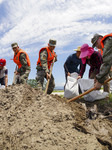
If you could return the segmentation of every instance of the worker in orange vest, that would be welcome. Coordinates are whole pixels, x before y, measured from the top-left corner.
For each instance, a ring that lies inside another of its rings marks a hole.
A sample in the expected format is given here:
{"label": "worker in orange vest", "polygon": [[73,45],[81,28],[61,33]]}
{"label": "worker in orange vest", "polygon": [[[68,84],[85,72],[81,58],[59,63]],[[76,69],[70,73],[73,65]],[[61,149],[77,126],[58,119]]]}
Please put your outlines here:
{"label": "worker in orange vest", "polygon": [[17,65],[17,69],[15,70],[15,74],[18,75],[19,75],[19,77],[16,82],[17,84],[22,83],[23,84],[27,82],[29,74],[31,69],[30,68],[30,60],[28,55],[24,50],[20,49],[17,43],[12,43],[11,46],[13,50],[14,54],[14,56],[13,60]]}
{"label": "worker in orange vest", "polygon": [[48,88],[47,93],[47,94],[51,94],[55,86],[53,74],[52,76],[52,73],[50,78],[50,68],[54,58],[55,58],[55,61],[57,61],[57,56],[55,52],[54,51],[56,44],[56,40],[50,39],[47,47],[41,48],[39,52],[39,57],[37,63],[37,68],[36,66],[37,72],[37,77],[36,77],[38,89],[39,87],[42,91],[43,90],[44,78],[48,80],[49,78],[50,80]]}
{"label": "worker in orange vest", "polygon": [[96,90],[99,90],[106,79],[107,77],[108,79],[108,75],[112,76],[111,65],[112,67],[112,33],[108,34],[104,36],[97,34],[95,34],[91,40],[91,41],[93,45],[92,47],[94,48],[95,47],[99,49],[102,49],[103,51],[103,62],[100,68],[100,72],[96,75],[96,82],[94,86]]}

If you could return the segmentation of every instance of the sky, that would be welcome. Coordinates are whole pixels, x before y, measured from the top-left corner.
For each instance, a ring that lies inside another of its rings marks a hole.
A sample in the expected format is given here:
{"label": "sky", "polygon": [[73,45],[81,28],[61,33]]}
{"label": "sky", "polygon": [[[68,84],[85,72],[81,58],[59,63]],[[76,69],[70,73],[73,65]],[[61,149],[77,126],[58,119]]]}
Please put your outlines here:
{"label": "sky", "polygon": [[[104,1],[105,0],[15,0],[0,0],[0,58],[5,58],[7,62],[6,67],[7,65],[8,71],[8,84],[12,84],[14,72],[16,66],[12,59],[14,55],[10,45],[14,42],[17,42],[20,48],[21,48],[27,52],[30,58],[31,64],[31,71],[28,79],[35,79],[36,75],[36,65],[38,58],[39,50],[43,47],[47,46],[49,39],[53,39],[57,40],[57,45],[55,51],[58,57],[58,61],[54,64],[53,71],[56,86],[63,86],[65,82],[65,78],[63,65],[69,55],[74,53],[74,49],[86,43],[91,47],[91,39],[96,32],[102,35],[105,35],[112,32],[112,1],[108,0]],[[84,75],[83,78],[88,78],[88,74],[89,66],[88,66]]]}

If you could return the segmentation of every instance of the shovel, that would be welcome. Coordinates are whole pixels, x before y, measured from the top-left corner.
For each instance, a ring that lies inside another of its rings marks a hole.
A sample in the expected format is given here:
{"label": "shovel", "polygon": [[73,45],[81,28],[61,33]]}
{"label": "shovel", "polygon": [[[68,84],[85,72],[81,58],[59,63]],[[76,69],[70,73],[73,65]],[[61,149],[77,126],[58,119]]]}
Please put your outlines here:
{"label": "shovel", "polygon": [[[50,80],[51,79],[48,79],[46,86],[45,93],[46,96],[48,88]],[[55,60],[55,58],[54,58],[51,66],[50,73],[50,78],[51,76],[53,67]]]}
{"label": "shovel", "polygon": [[[94,87],[81,94],[67,101],[68,103],[75,100],[80,98],[85,95],[93,91],[94,90],[96,89]],[[103,83],[105,84],[111,80],[112,80],[112,77],[108,79]]]}
{"label": "shovel", "polygon": [[17,64],[14,72],[14,75],[12,85],[14,85],[16,80],[16,75],[15,71],[17,70]]}

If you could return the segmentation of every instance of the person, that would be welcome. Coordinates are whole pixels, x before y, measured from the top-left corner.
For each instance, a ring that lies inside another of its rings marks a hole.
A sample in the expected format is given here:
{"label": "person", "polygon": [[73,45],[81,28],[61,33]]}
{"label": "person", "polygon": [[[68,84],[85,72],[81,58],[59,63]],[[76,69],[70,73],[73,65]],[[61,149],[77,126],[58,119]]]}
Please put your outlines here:
{"label": "person", "polygon": [[1,60],[0,58],[0,84],[4,86],[6,87],[4,88],[7,88],[8,80],[8,70],[6,66],[6,61],[3,57]]}
{"label": "person", "polygon": [[28,55],[25,51],[20,48],[19,47],[17,43],[12,43],[11,46],[13,50],[14,54],[14,58],[13,59],[14,63],[18,64],[17,65],[17,70],[16,68],[15,73],[18,77],[19,74],[19,78],[16,82],[16,84],[21,84],[19,83],[23,84],[27,83],[28,77],[31,69],[30,64],[30,60]]}
{"label": "person", "polygon": [[81,52],[80,57],[82,61],[82,65],[78,78],[82,78],[86,68],[86,64],[88,64],[90,66],[89,73],[89,78],[92,79],[94,78],[95,74],[96,74],[98,73],[103,60],[101,54],[99,52],[95,51],[94,50],[91,46],[90,48],[88,44],[83,44],[81,47]]}
{"label": "person", "polygon": [[80,53],[80,46],[76,49],[73,50],[77,52],[76,53],[69,55],[64,64],[64,68],[66,81],[67,81],[67,76],[70,76],[71,73],[75,72],[79,74],[82,63],[80,57],[79,59]]}
{"label": "person", "polygon": [[37,63],[37,68],[36,66],[37,71],[37,75],[36,78],[37,82],[37,86],[39,89],[44,90],[43,86],[44,82],[44,79],[48,79],[46,80],[50,79],[49,85],[48,87],[47,94],[51,94],[55,86],[53,74],[52,76],[52,73],[50,78],[50,68],[53,61],[55,59],[56,62],[57,60],[57,56],[55,52],[54,51],[54,50],[56,46],[56,40],[52,39],[50,39],[47,47],[44,47],[40,49],[39,53],[39,57]]}
{"label": "person", "polygon": [[[89,73],[89,77],[90,79],[94,79],[97,74],[99,73],[100,67],[103,61],[103,59],[100,53],[96,51],[94,51],[94,49],[87,44],[83,44],[81,47],[81,52],[80,57],[82,61],[82,65],[79,75],[77,79],[78,79],[82,78],[86,68],[86,64],[88,64],[90,66]],[[104,91],[107,92],[109,92],[109,88],[107,85],[105,88],[104,86]]]}
{"label": "person", "polygon": [[112,67],[112,33],[108,34],[104,36],[101,35],[96,33],[91,40],[92,45],[93,43],[92,47],[95,47],[99,49],[103,49],[103,62],[102,64],[99,72],[96,76],[94,88],[97,90],[99,90],[104,82],[108,77],[108,75],[112,76],[111,65]]}

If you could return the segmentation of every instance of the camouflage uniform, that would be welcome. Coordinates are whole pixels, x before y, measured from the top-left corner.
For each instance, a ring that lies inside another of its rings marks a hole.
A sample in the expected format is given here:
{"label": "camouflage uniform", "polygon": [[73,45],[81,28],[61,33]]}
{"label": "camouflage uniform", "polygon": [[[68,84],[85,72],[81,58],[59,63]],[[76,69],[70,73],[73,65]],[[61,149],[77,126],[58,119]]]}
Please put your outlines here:
{"label": "camouflage uniform", "polygon": [[[49,73],[50,71],[48,68],[47,60],[48,54],[47,55],[47,50],[46,49],[44,50],[40,53],[40,57],[41,65],[43,66],[41,66],[38,64],[36,68],[37,70],[37,77],[36,77],[38,89],[39,88],[43,90],[44,78],[46,78],[46,73]],[[54,79],[53,75],[51,75],[51,77],[48,88],[47,94],[51,94],[55,86]]]}
{"label": "camouflage uniform", "polygon": [[96,80],[97,78],[98,82],[103,83],[104,83],[104,82],[106,79],[109,73],[110,76],[112,76],[112,72],[110,72],[110,69],[112,65],[112,37],[107,37],[104,41],[103,56],[103,64],[101,66],[99,74],[96,75]]}
{"label": "camouflage uniform", "polygon": [[23,66],[16,71],[18,72],[20,76],[18,80],[17,79],[17,83],[22,83],[23,84],[27,82],[29,74],[31,69],[30,66],[27,65],[26,54],[25,53],[21,53],[20,56],[20,58],[19,59],[22,65]]}

